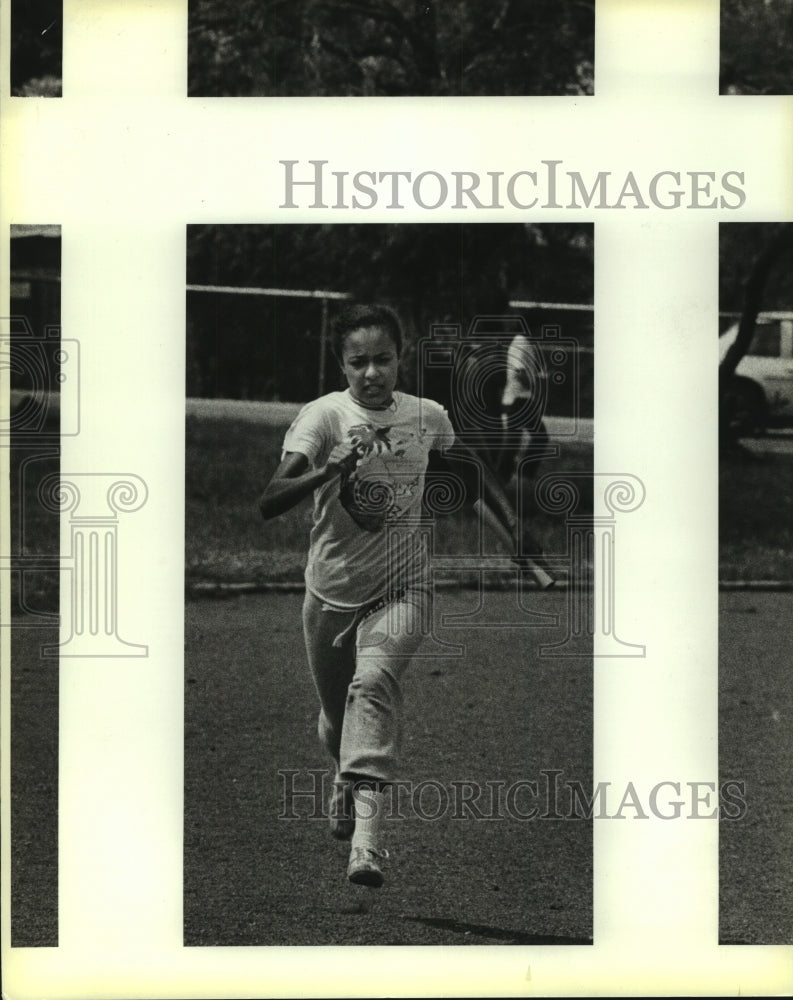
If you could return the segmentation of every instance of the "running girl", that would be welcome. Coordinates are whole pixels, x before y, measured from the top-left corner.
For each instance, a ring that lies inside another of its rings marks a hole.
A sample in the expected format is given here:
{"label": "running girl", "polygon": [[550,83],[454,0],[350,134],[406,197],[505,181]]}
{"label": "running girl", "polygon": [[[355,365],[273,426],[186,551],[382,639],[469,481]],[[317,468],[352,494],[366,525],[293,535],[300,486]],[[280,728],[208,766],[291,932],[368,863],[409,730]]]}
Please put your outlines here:
{"label": "running girl", "polygon": [[[381,860],[387,856],[381,843],[386,790],[397,774],[402,722],[401,680],[420,644],[430,612],[427,555],[421,533],[414,530],[420,514],[429,451],[450,449],[456,437],[446,412],[440,405],[396,390],[403,341],[399,320],[389,309],[377,306],[352,306],[338,317],[331,346],[347,381],[347,390],[329,393],[306,405],[286,433],[281,462],[261,497],[260,510],[265,519],[280,515],[313,492],[314,508],[307,567],[303,622],[307,657],[320,702],[318,728],[320,739],[334,761],[336,774],[330,806],[331,833],[339,839],[352,839],[348,875],[351,882],[377,887],[383,883]],[[475,506],[515,552],[515,517],[494,477],[484,474],[489,506],[477,498]]]}

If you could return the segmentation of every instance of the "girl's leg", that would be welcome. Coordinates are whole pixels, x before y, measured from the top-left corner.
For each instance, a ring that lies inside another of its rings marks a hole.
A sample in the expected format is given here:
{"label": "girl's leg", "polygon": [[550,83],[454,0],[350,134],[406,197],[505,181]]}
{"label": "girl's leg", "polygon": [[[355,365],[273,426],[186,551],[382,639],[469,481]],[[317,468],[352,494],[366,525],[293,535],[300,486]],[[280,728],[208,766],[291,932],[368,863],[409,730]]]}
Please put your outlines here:
{"label": "girl's leg", "polygon": [[401,742],[403,702],[401,680],[422,641],[428,596],[420,590],[387,605],[365,618],[358,627],[355,671],[347,690],[340,750],[341,775],[352,780],[366,780],[372,783],[387,783],[395,778]]}
{"label": "girl's leg", "polygon": [[381,850],[381,833],[387,805],[385,788],[395,777],[401,744],[403,703],[401,680],[422,640],[426,611],[426,595],[418,592],[371,614],[358,626],[356,670],[348,692],[341,747],[341,774],[353,783],[355,820],[347,878],[354,883],[377,887],[383,883],[381,860],[388,853]]}
{"label": "girl's leg", "polygon": [[354,613],[323,610],[324,604],[307,590],[303,606],[304,638],[309,665],[320,702],[318,734],[321,741],[338,765],[348,688],[355,672],[355,654],[354,643],[350,642],[341,647],[333,647],[333,640],[352,621]]}
{"label": "girl's leg", "polygon": [[310,668],[320,702],[317,730],[320,741],[334,761],[333,785],[328,806],[331,836],[344,841],[352,836],[354,829],[352,784],[341,780],[339,773],[339,758],[347,691],[355,669],[355,655],[354,642],[350,641],[339,647],[333,646],[334,638],[353,622],[354,613],[339,612],[326,609],[321,601],[307,591],[303,607],[304,638]]}

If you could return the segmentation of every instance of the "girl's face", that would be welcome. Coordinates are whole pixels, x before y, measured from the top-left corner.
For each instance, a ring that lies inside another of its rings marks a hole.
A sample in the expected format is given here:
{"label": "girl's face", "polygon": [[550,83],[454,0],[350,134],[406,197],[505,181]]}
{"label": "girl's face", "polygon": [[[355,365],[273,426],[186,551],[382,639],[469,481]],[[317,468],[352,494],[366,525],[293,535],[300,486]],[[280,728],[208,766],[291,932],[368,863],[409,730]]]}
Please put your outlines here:
{"label": "girl's face", "polygon": [[359,403],[371,408],[386,408],[391,402],[397,379],[399,358],[395,344],[390,334],[381,326],[370,326],[351,331],[344,339],[342,354],[342,370],[347,380],[351,394]]}

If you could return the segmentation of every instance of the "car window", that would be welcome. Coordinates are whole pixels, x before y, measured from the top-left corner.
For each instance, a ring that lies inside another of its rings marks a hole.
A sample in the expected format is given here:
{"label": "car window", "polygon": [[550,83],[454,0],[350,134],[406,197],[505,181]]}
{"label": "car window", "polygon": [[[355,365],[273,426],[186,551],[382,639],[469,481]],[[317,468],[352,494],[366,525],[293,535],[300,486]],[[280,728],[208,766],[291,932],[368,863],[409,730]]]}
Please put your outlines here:
{"label": "car window", "polygon": [[779,321],[773,321],[759,324],[755,327],[755,333],[748,353],[753,356],[772,357],[780,357],[781,325]]}

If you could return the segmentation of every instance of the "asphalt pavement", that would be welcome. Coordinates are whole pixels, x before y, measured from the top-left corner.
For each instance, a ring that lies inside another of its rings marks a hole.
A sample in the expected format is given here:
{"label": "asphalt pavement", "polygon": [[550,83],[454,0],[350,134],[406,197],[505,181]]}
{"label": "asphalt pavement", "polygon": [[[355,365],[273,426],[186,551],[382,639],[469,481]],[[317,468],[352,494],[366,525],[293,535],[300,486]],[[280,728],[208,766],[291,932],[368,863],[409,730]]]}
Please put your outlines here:
{"label": "asphalt pavement", "polygon": [[793,670],[793,593],[764,593],[740,591],[719,595],[719,781],[740,781],[745,785],[746,813],[741,819],[720,822],[720,941],[732,944],[793,944]]}
{"label": "asphalt pavement", "polygon": [[[434,820],[413,814],[393,822],[389,879],[367,914],[348,915],[353,900],[344,879],[345,847],[329,839],[324,818],[278,819],[284,785],[277,772],[294,772],[293,789],[312,788],[308,772],[327,767],[315,739],[315,696],[304,665],[299,632],[300,595],[254,595],[221,602],[194,601],[187,604],[185,939],[187,944],[406,944],[583,943],[592,937],[591,822],[584,820],[452,817],[449,810]],[[547,641],[547,630],[454,628],[441,635],[464,646],[465,656],[418,661],[407,678],[405,778],[414,785],[435,781],[448,789],[462,782],[514,784],[559,770],[561,783],[578,781],[591,788],[592,667],[585,655],[567,662],[537,657],[537,644]],[[747,816],[720,822],[720,939],[725,943],[789,943],[793,940],[792,775],[793,724],[789,658],[793,599],[789,594],[741,593],[720,596],[720,777],[746,783]],[[508,593],[488,596],[500,621],[520,618]],[[536,608],[563,615],[562,594],[535,594]],[[475,596],[464,592],[441,595],[447,610],[464,611]]]}
{"label": "asphalt pavement", "polygon": [[[483,818],[441,803],[439,788],[507,786],[560,769],[563,780],[591,784],[592,672],[590,660],[553,661],[536,657],[537,642],[546,641],[545,629],[460,629],[466,655],[419,660],[406,683],[405,779],[425,788],[423,801],[407,804],[404,819],[394,817],[389,837],[393,855],[384,889],[356,895],[345,884],[346,849],[329,837],[325,818],[308,818],[313,797],[295,799],[297,818],[283,818],[287,779],[295,791],[310,789],[312,769],[321,776],[327,767],[315,738],[315,696],[304,662],[300,629],[300,595],[258,594],[224,600],[195,599],[186,603],[184,909],[186,945],[307,944],[477,944],[586,943],[592,935],[592,840],[589,820],[522,819],[531,804],[523,798],[491,819],[484,796],[477,802]],[[793,594],[731,591],[720,595],[719,761],[721,779],[745,782],[746,816],[720,823],[720,940],[730,944],[789,944],[793,942],[793,688],[791,677]],[[11,686],[11,874],[12,944],[22,947],[57,945],[58,664],[40,660],[38,647],[55,636],[41,629],[15,629]],[[446,611],[474,612],[473,593],[452,591],[439,597]],[[502,622],[521,619],[509,594],[490,594]],[[564,593],[532,596],[549,612],[561,612]],[[441,637],[454,640],[451,626]]]}
{"label": "asphalt pavement", "polygon": [[[197,601],[186,604],[185,937],[186,945],[589,943],[592,932],[592,821],[528,818],[533,808],[544,810],[548,770],[591,787],[592,717],[592,671],[590,658],[537,661],[537,644],[548,639],[548,629],[525,627],[527,619],[505,593],[492,593],[486,612],[514,622],[513,628],[443,628],[437,638],[445,642],[463,641],[464,655],[430,657],[413,663],[405,684],[404,794],[388,823],[390,858],[385,886],[361,900],[344,876],[349,846],[331,840],[325,817],[309,818],[315,806],[312,771],[323,773],[329,765],[316,739],[316,698],[305,663],[300,630],[301,595],[256,595],[225,601]],[[477,612],[477,595],[468,592],[440,595],[438,611]],[[551,593],[536,598],[543,611],[561,612],[566,595]],[[287,819],[284,795],[291,789],[303,793],[294,799],[297,818]],[[514,787],[529,777],[539,782],[536,799],[526,786]]]}

